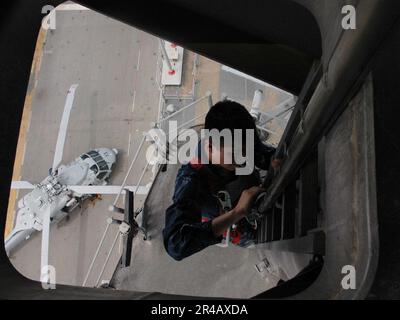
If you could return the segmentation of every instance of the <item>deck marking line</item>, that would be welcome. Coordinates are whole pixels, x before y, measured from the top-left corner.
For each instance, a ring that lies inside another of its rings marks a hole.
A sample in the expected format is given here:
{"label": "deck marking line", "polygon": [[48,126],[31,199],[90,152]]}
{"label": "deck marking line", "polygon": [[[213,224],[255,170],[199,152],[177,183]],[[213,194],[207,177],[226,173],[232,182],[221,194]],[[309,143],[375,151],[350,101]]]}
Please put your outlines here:
{"label": "deck marking line", "polygon": [[133,96],[132,109],[131,110],[133,114],[135,107],[136,94],[136,90],[135,89]]}
{"label": "deck marking line", "polygon": [[138,57],[137,66],[136,67],[137,71],[139,71],[140,65],[141,54],[141,50],[139,49]]}
{"label": "deck marking line", "polygon": [[127,155],[129,156],[130,155],[131,141],[132,136],[130,132],[129,135],[128,144],[128,148]]}

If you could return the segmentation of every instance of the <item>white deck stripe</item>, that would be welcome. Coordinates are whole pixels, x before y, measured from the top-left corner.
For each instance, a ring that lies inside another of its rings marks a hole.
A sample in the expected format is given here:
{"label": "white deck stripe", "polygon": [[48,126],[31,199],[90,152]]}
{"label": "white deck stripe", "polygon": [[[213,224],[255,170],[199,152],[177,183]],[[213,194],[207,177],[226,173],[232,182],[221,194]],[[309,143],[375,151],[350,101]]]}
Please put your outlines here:
{"label": "white deck stripe", "polygon": [[127,155],[129,156],[130,155],[131,141],[132,136],[130,132],[129,135],[128,144],[128,148]]}
{"label": "white deck stripe", "polygon": [[138,59],[137,64],[137,68],[136,68],[138,72],[140,67],[141,52],[139,48]]}
{"label": "white deck stripe", "polygon": [[158,111],[157,122],[161,122],[161,118],[162,108],[163,104],[162,106],[163,90],[161,89],[158,91],[160,92],[159,97]]}
{"label": "white deck stripe", "polygon": [[48,284],[50,279],[49,276],[49,247],[50,221],[52,210],[52,205],[50,204],[45,210],[42,222],[41,245],[41,279],[42,285],[44,285]]}
{"label": "white deck stripe", "polygon": [[132,109],[131,110],[133,114],[135,107],[136,94],[136,90],[134,90],[133,99],[132,105]]}

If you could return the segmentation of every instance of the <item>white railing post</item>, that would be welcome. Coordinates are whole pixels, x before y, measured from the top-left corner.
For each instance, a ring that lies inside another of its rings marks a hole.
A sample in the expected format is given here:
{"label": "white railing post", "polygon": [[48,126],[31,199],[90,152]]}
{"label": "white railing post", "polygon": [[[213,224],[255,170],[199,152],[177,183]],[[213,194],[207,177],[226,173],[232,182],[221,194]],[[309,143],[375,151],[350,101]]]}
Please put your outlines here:
{"label": "white railing post", "polygon": [[173,72],[174,70],[167,54],[167,52],[165,48],[165,42],[161,39],[160,38],[161,47],[163,54],[165,62],[166,61],[170,72]]}
{"label": "white railing post", "polygon": [[141,150],[146,138],[144,135],[133,159],[126,175],[120,188],[119,192],[116,197],[113,204],[110,208],[110,211],[114,211],[116,207],[116,205],[123,190],[126,184],[126,182],[135,163]]}
{"label": "white railing post", "polygon": [[211,110],[212,105],[213,107],[212,93],[211,91],[207,91],[206,95],[208,98],[208,105]]}

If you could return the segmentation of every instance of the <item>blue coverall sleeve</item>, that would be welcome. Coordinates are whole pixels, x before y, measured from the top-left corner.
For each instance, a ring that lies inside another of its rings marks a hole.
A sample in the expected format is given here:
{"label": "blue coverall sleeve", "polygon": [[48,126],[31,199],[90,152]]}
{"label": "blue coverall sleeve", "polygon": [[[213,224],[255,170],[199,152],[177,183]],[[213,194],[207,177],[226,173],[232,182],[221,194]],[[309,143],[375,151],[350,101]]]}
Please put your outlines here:
{"label": "blue coverall sleeve", "polygon": [[187,177],[180,177],[178,176],[172,205],[166,211],[165,227],[163,231],[163,235],[164,245],[167,252],[173,259],[179,261],[211,245],[221,242],[222,237],[216,237],[212,230],[211,221],[201,222],[201,212],[195,202],[198,187],[196,181]]}

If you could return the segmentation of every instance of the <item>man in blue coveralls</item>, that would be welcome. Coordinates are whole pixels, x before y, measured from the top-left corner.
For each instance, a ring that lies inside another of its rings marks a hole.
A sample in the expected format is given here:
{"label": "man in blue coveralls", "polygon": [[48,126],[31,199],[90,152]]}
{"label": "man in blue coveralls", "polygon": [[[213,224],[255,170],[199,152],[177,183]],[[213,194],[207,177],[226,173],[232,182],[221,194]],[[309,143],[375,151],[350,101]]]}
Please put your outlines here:
{"label": "man in blue coveralls", "polygon": [[[208,247],[222,242],[227,230],[233,226],[236,227],[230,236],[230,242],[241,247],[248,247],[256,243],[256,229],[244,218],[249,214],[253,201],[263,190],[260,186],[256,185],[247,189],[242,192],[236,205],[229,212],[223,211],[216,194],[222,190],[226,190],[226,186],[235,181],[238,177],[235,172],[237,166],[232,159],[224,159],[224,143],[220,143],[219,148],[212,144],[212,140],[208,139],[203,143],[199,143],[197,157],[181,167],[177,175],[173,199],[173,203],[166,211],[165,227],[163,231],[164,246],[168,254],[175,260],[179,261]],[[214,105],[207,114],[205,122],[205,129],[222,131],[227,128],[233,135],[234,129],[240,129],[244,132],[249,129],[254,130],[254,163],[256,167],[267,170],[271,162],[274,168],[279,165],[279,160],[272,160],[275,149],[267,146],[261,142],[257,134],[254,120],[244,106],[233,101],[225,100]],[[202,163],[203,156],[206,156],[209,161]],[[213,159],[220,159],[214,162]]]}

